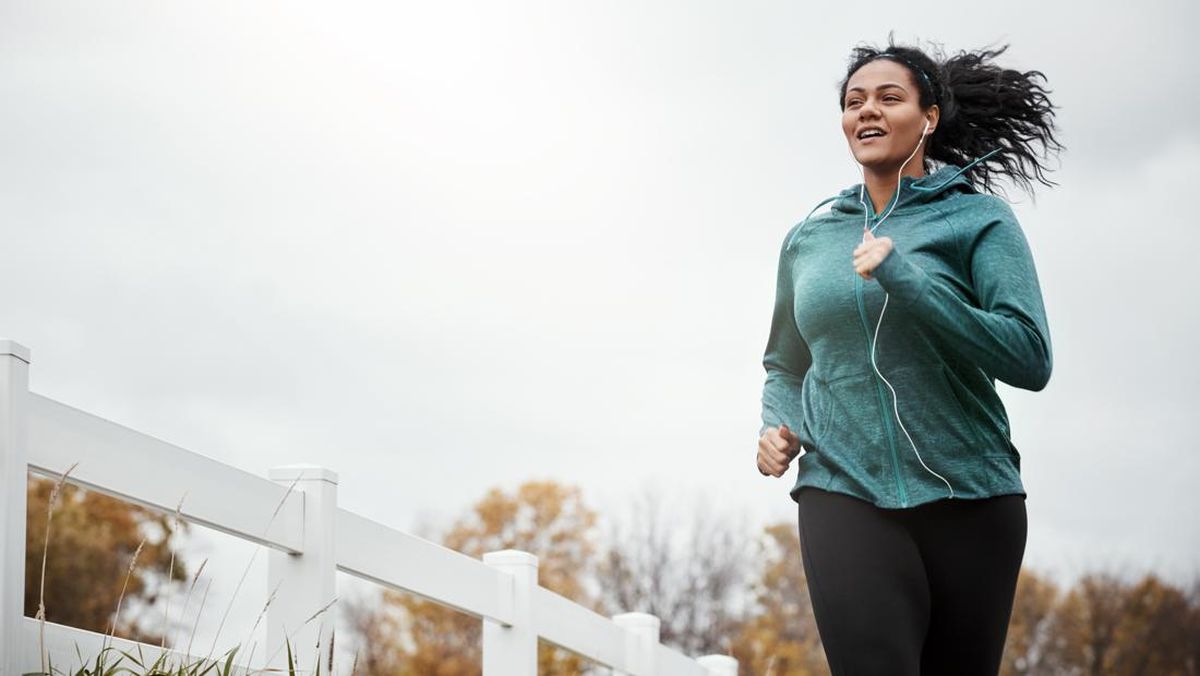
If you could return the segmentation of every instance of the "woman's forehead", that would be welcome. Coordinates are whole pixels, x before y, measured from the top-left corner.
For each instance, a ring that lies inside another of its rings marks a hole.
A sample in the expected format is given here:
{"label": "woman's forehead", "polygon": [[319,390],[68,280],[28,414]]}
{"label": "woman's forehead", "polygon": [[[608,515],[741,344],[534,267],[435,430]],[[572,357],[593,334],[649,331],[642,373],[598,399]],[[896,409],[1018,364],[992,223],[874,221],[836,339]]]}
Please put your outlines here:
{"label": "woman's forehead", "polygon": [[912,88],[913,84],[912,75],[908,68],[890,59],[880,58],[863,66],[856,71],[847,82],[847,91],[858,88],[870,90],[876,89],[882,85],[889,83],[908,89]]}

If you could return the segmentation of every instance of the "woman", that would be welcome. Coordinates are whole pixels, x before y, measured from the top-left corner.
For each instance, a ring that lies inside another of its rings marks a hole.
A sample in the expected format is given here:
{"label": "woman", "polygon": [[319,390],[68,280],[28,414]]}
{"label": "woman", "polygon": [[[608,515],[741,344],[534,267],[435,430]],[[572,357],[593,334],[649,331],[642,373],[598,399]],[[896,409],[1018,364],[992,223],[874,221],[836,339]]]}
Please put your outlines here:
{"label": "woman", "polygon": [[1041,159],[1064,148],[1054,137],[1053,110],[1037,73],[1001,69],[990,62],[1008,47],[936,59],[916,48],[893,45],[883,49],[856,47],[840,91],[843,131],[864,180],[833,197],[830,212],[809,217],[788,232],[780,252],[776,304],[763,363],[766,371],[757,462],[760,473],[780,478],[797,456],[798,476],[790,495],[798,504],[802,557],[817,625],[832,672],[838,674],[997,674],[1026,540],[1025,492],[1005,410],[993,381],[1035,391],[1045,388],[1052,369],[1051,343],[1038,280],[1026,238],[1007,203],[991,193],[997,179],[1006,178],[1031,191],[1031,178],[1048,185]]}

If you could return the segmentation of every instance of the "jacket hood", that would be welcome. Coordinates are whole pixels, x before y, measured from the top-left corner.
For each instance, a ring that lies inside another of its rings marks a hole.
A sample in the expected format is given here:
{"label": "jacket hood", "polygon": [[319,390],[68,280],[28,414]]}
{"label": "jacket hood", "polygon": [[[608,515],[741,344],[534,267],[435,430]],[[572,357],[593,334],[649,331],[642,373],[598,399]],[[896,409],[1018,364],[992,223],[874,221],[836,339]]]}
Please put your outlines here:
{"label": "jacket hood", "polygon": [[[947,163],[933,173],[917,178],[901,177],[900,186],[892,198],[896,211],[907,207],[923,205],[957,192],[974,193],[979,192],[964,175],[968,169],[1000,152],[1003,148],[997,148],[962,167]],[[865,204],[869,215],[877,215],[862,184],[856,184],[822,201],[794,228],[784,248],[789,250],[801,237],[809,220],[816,211],[826,204],[833,202],[832,210],[846,214],[863,214]],[[892,208],[890,201],[883,212]]]}
{"label": "jacket hood", "polygon": [[[901,178],[899,187],[892,199],[880,213],[884,213],[893,208],[899,210],[936,201],[947,195],[958,192],[974,193],[978,191],[964,175],[965,169],[952,164],[947,164],[930,174],[916,178],[905,176]],[[874,215],[874,208],[862,184],[856,184],[841,191],[834,199],[833,209],[839,212],[849,214],[862,214],[865,202],[869,211]]]}

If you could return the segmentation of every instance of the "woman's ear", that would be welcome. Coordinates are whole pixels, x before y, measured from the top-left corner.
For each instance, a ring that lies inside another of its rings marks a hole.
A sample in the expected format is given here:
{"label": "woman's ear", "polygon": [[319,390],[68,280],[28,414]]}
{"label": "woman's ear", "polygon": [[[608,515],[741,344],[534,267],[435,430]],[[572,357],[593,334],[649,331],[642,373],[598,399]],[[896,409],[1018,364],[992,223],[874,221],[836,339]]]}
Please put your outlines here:
{"label": "woman's ear", "polygon": [[926,135],[932,135],[936,128],[938,121],[940,118],[940,109],[936,103],[926,112],[926,118],[929,125]]}

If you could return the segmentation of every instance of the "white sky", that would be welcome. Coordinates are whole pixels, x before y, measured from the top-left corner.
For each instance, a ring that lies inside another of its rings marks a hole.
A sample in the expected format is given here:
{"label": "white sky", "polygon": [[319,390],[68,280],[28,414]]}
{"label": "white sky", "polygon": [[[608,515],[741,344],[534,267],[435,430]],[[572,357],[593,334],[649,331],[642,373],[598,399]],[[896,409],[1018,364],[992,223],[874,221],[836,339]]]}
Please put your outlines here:
{"label": "white sky", "polygon": [[1039,267],[1055,354],[1055,372],[1047,389],[1035,394],[1000,385],[1023,459],[1030,523],[1026,565],[1068,578],[1103,566],[1155,571],[1182,582],[1200,569],[1200,440],[1195,425],[1200,371],[1193,358],[1200,307],[1192,297],[1196,222],[1187,197],[1197,184],[1199,69],[1190,46],[1200,10],[1186,2],[1103,3],[979,3],[581,2],[430,3],[78,2],[8,0],[0,5],[0,334],[31,347],[33,390],[261,475],[273,465],[312,461],[339,472],[341,505],[399,528],[459,515],[488,489],[543,477],[580,485],[591,504],[606,513],[646,483],[684,499],[704,495],[759,522],[796,518],[787,490],[795,478],[763,479],[753,462],[778,244],[786,231],[819,200],[859,180],[839,128],[836,91],[850,48],[859,41],[935,39],[951,50],[1011,42],[1002,64],[1047,74],[1066,146],[1056,190],[1040,192],[1037,204],[1010,190]]}

